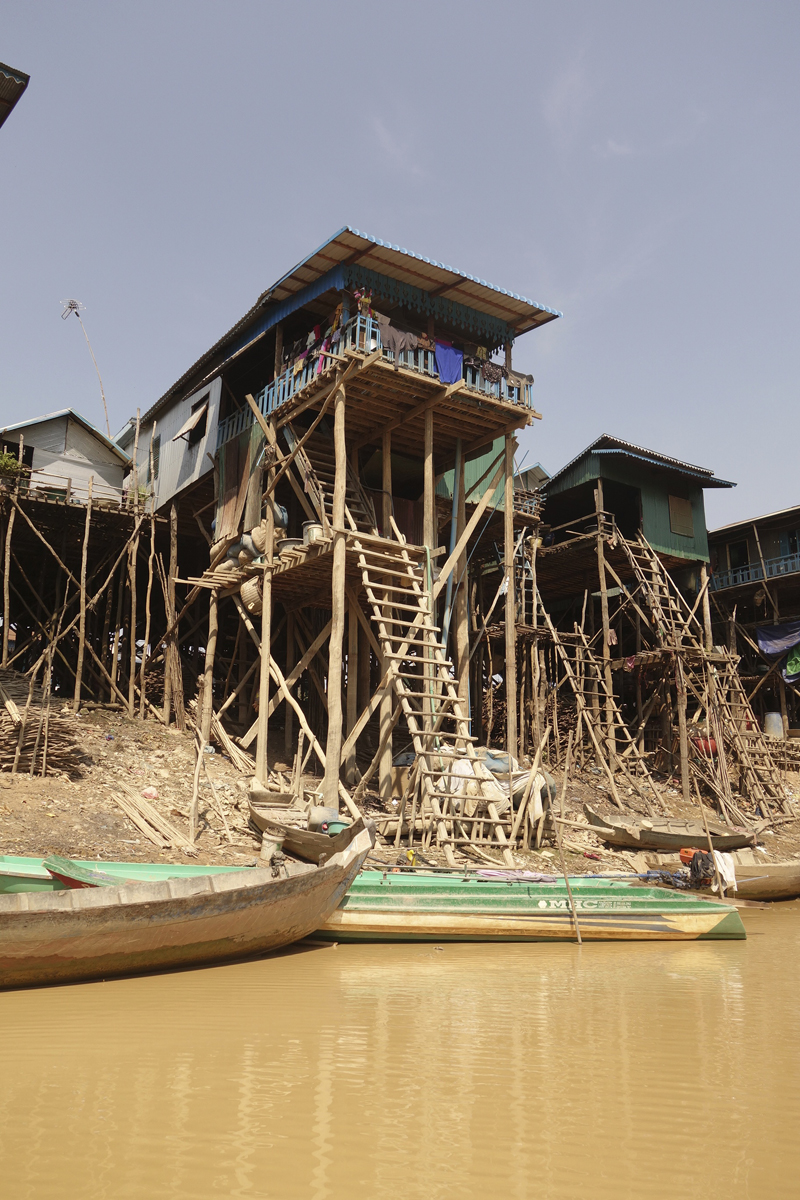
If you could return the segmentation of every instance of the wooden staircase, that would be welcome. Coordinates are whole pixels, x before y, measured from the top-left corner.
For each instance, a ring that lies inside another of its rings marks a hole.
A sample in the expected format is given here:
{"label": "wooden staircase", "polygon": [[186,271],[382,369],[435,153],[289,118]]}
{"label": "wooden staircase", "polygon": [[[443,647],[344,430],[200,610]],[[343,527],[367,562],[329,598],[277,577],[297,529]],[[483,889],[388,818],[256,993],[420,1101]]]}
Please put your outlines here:
{"label": "wooden staircase", "polygon": [[[335,457],[333,439],[321,432],[319,427],[297,454],[296,461],[312,503],[327,535],[332,525],[333,495],[335,476]],[[348,462],[345,508],[348,523],[354,528],[365,533],[377,533],[374,506],[362,487],[354,471]],[[285,433],[290,449],[294,449],[300,439],[290,422],[286,424]]]}

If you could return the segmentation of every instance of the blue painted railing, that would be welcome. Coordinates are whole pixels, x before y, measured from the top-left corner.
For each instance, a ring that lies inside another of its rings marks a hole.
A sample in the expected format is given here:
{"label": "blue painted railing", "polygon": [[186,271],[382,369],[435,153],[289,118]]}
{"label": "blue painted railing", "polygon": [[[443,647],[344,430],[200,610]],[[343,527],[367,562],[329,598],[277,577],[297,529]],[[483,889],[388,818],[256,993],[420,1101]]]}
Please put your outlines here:
{"label": "blue painted railing", "polygon": [[[350,320],[344,328],[340,340],[322,360],[316,358],[302,364],[299,370],[290,367],[254,397],[263,415],[275,412],[299,393],[318,376],[332,371],[341,360],[346,349],[368,354],[380,348],[385,359],[393,364],[395,356],[393,352],[382,347],[378,323],[372,318],[359,315]],[[477,367],[464,366],[463,377],[467,389],[479,392],[504,402],[527,408],[532,407],[532,388],[527,382],[520,386],[511,385],[505,378],[493,384],[486,381]],[[434,351],[418,348],[400,352],[399,363],[402,367],[433,379],[439,379]],[[218,424],[217,448],[251,427],[254,418],[249,407],[233,414]]]}
{"label": "blue painted railing", "polygon": [[[719,590],[753,582],[758,582],[764,580],[764,573],[760,562],[749,564],[722,572],[715,573],[710,581],[712,590]],[[800,554],[794,554],[767,559],[764,563],[767,579],[800,572]]]}

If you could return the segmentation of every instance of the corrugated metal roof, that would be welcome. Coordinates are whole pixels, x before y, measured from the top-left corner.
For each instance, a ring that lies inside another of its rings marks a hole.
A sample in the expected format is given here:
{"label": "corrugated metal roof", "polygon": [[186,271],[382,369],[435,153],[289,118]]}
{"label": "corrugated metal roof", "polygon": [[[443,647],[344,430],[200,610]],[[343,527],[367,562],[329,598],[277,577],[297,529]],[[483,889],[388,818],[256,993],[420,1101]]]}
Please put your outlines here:
{"label": "corrugated metal roof", "polygon": [[0,127],[3,124],[27,87],[30,76],[0,62]]}
{"label": "corrugated metal roof", "polygon": [[275,302],[285,299],[322,276],[333,267],[356,261],[362,266],[412,285],[462,303],[511,324],[519,334],[561,316],[559,311],[497,286],[463,271],[352,228],[345,226],[286,274],[270,289],[269,298]]}
{"label": "corrugated metal roof", "polygon": [[545,490],[582,459],[591,454],[617,454],[627,457],[643,460],[652,465],[674,470],[700,479],[705,487],[735,487],[735,483],[717,478],[711,469],[690,464],[614,437],[608,434],[603,434],[558,471],[542,485]]}
{"label": "corrugated metal roof", "polygon": [[108,448],[114,452],[124,464],[128,464],[131,458],[125,453],[116,442],[112,441],[77,411],[70,408],[66,408],[5,427],[0,431],[0,435],[4,440],[7,434],[63,417],[69,417],[75,420],[96,437]]}
{"label": "corrugated metal roof", "polygon": [[[561,312],[431,259],[345,226],[283,276],[269,289],[261,295],[251,309],[172,385],[140,419],[146,425],[169,400],[191,380],[263,312],[259,336],[270,326],[272,308],[276,322],[282,318],[279,314],[305,289],[324,288],[326,274],[357,262],[360,267],[391,278],[439,298],[452,301],[483,313],[510,326],[519,335],[562,316]],[[223,367],[223,363],[216,363],[213,374]],[[238,346],[235,354],[248,347]]]}

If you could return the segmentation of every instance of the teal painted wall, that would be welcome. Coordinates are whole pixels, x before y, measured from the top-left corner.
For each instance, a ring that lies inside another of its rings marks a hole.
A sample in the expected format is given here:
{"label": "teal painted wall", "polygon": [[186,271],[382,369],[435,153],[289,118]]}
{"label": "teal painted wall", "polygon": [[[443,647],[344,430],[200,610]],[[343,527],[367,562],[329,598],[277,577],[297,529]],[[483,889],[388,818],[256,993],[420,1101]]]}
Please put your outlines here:
{"label": "teal painted wall", "polygon": [[[642,509],[642,528],[644,535],[653,548],[663,553],[683,557],[692,560],[709,560],[708,538],[705,516],[703,488],[684,476],[659,469],[650,468],[646,463],[622,457],[590,453],[580,459],[545,492],[550,497],[599,478],[613,481],[640,489]],[[671,532],[668,498],[670,494],[691,500],[693,514],[694,536],[690,538]]]}
{"label": "teal painted wall", "polygon": [[[504,445],[504,437],[495,440],[485,453],[469,460],[465,464],[465,488],[469,503],[477,503],[482,497],[495,471],[490,473],[479,488],[471,493],[471,489],[484,474],[503,449]],[[443,474],[436,487],[436,495],[452,500],[454,485],[454,471],[452,470]],[[502,511],[504,507],[504,483],[501,481],[496,490],[492,502],[494,507]]]}

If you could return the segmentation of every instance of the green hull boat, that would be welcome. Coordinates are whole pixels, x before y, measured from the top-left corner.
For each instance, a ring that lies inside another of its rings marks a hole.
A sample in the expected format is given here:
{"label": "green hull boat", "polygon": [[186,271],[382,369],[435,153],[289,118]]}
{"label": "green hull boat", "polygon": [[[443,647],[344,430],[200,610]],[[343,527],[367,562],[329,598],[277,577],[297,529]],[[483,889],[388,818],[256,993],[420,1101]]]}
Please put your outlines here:
{"label": "green hull boat", "polygon": [[[340,942],[484,941],[499,942],[574,940],[577,932],[564,879],[553,882],[532,882],[523,877],[498,879],[456,874],[431,874],[364,870],[356,878],[341,903],[313,937]],[[747,936],[738,911],[729,905],[622,880],[574,876],[570,880],[582,941],[743,939]]]}
{"label": "green hull boat", "polygon": [[[118,878],[120,883],[126,881],[156,882],[168,879],[181,879],[235,872],[248,868],[233,866],[212,866],[191,864],[150,863],[129,863],[100,860],[74,860],[80,867]],[[54,877],[44,866],[44,858],[0,855],[0,894],[9,894],[44,891],[49,892],[66,890],[67,885]]]}

